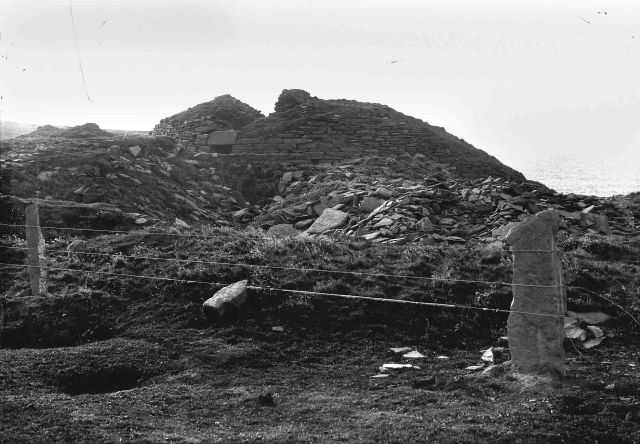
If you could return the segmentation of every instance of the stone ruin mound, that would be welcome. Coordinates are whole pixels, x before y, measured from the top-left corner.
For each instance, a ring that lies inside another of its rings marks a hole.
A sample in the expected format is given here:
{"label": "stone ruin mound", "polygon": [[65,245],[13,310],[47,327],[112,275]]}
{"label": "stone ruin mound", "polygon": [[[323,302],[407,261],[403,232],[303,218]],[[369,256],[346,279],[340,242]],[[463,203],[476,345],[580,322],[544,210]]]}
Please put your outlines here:
{"label": "stone ruin mound", "polygon": [[113,137],[112,134],[99,128],[98,124],[92,123],[87,123],[82,125],[71,128],[63,131],[58,134],[60,137],[73,138],[81,138],[104,137]]}
{"label": "stone ruin mound", "polygon": [[159,124],[154,127],[153,134],[172,137],[180,148],[190,148],[197,151],[196,146],[205,146],[210,133],[217,131],[239,130],[260,117],[264,117],[261,112],[233,97],[227,94],[216,98],[211,101],[199,104],[182,112],[161,120]]}
{"label": "stone ruin mound", "polygon": [[403,114],[385,105],[347,100],[327,100],[314,97],[304,90],[292,89],[282,91],[275,106],[275,112],[265,117],[249,106],[229,96],[222,96],[161,121],[154,129],[154,134],[173,137],[180,147],[192,151],[205,151],[225,154],[279,158],[285,161],[297,160],[302,163],[335,162],[367,156],[396,156],[402,154],[422,154],[432,161],[448,165],[459,176],[469,178],[493,176],[522,181],[524,176],[483,151],[449,133],[444,129]]}
{"label": "stone ruin mound", "polygon": [[19,137],[27,138],[32,137],[56,137],[61,135],[67,129],[57,127],[50,125],[42,125],[44,126],[39,126],[36,130],[28,134]]}

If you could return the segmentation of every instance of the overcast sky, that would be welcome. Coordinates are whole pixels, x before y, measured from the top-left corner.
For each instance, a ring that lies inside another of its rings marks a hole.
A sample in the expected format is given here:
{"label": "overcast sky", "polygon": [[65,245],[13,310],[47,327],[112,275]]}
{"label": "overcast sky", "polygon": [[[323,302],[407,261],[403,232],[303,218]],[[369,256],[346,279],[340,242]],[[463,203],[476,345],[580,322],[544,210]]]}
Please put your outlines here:
{"label": "overcast sky", "polygon": [[445,128],[514,167],[521,167],[528,157],[559,154],[639,159],[640,143],[640,3],[636,0],[599,1],[581,0],[414,0],[152,0],[71,1],[67,0],[1,0],[0,7],[0,70],[2,119],[28,123],[70,125],[96,121],[102,128],[150,130],[160,119],[227,92],[268,115],[283,88],[302,88],[321,98],[344,98],[381,103]]}

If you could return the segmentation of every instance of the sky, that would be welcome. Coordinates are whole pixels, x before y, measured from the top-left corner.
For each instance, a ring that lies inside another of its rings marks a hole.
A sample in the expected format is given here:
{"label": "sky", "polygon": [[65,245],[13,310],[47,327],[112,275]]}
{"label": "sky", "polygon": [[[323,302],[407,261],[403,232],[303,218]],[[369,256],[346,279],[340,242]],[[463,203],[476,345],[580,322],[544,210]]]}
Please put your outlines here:
{"label": "sky", "polygon": [[444,128],[521,171],[531,159],[561,156],[640,163],[640,3],[636,0],[269,0],[109,0],[1,0],[0,5],[0,119],[37,124],[70,125],[94,122],[107,129],[150,130],[160,119],[227,93],[268,114],[283,89],[301,88],[320,98],[342,98],[381,103]]}

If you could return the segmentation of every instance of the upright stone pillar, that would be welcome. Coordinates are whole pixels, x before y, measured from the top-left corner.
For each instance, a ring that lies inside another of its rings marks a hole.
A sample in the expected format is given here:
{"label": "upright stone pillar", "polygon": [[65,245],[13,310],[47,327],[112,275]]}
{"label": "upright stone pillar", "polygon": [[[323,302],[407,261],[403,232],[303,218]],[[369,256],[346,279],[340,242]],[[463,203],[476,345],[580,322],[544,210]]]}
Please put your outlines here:
{"label": "upright stone pillar", "polygon": [[25,210],[26,216],[26,234],[28,253],[29,276],[31,293],[34,296],[46,295],[46,272],[43,268],[45,261],[45,242],[42,236],[40,228],[38,205],[35,203],[27,206]]}
{"label": "upright stone pillar", "polygon": [[[559,226],[559,216],[556,210],[546,210],[531,217],[511,229],[506,238],[514,255],[513,286],[513,300],[507,326],[509,342],[512,358],[513,371],[519,373],[565,377],[565,370],[563,342],[564,338],[563,318],[566,312],[566,295],[563,285],[563,278],[561,262],[556,252],[557,234]],[[525,314],[517,312],[536,313]]]}

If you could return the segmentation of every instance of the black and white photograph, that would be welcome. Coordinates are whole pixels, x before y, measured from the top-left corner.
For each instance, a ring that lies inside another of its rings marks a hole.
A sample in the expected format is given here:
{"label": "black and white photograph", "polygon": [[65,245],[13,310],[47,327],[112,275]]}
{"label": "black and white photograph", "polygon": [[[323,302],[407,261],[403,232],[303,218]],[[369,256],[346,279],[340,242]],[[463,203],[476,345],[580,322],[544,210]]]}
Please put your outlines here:
{"label": "black and white photograph", "polygon": [[640,444],[640,1],[619,0],[1,0],[0,5],[0,443],[595,443]]}

